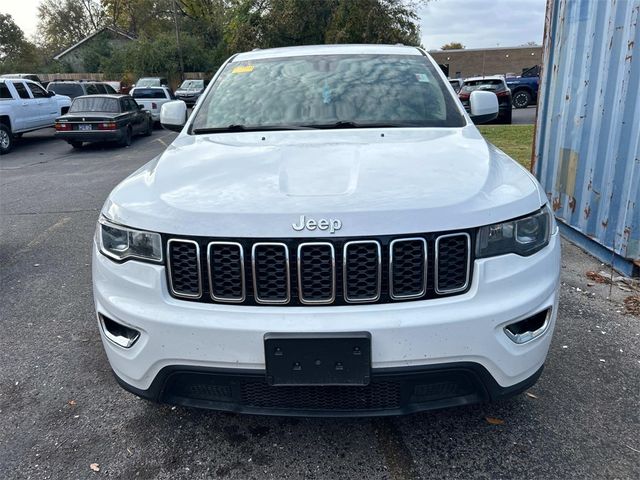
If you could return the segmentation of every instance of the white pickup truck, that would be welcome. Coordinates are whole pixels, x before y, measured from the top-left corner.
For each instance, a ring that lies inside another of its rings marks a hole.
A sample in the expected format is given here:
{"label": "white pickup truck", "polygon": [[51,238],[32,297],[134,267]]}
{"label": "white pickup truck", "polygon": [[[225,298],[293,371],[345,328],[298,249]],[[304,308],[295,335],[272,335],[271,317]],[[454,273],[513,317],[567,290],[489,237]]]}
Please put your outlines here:
{"label": "white pickup truck", "polygon": [[52,92],[48,92],[35,82],[24,79],[0,79],[0,154],[8,153],[13,148],[13,140],[26,132],[53,126],[57,117],[67,112],[71,104],[71,100],[66,96],[57,95]]}
{"label": "white pickup truck", "polygon": [[144,110],[148,110],[151,114],[153,121],[158,123],[160,119],[160,112],[163,104],[176,99],[176,98],[171,90],[165,86],[161,86],[157,87],[134,87],[129,93],[135,100],[138,105],[142,105]]}

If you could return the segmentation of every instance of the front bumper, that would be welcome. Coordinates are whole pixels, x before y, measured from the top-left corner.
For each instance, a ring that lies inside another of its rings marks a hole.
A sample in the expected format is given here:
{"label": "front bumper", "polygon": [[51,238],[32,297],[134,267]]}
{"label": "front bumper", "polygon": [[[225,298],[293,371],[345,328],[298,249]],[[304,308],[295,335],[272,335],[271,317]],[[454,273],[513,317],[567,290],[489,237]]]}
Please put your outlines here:
{"label": "front bumper", "polygon": [[125,137],[126,133],[125,129],[121,128],[122,129],[110,130],[75,131],[57,131],[55,134],[56,137],[69,141],[94,142],[119,142]]}
{"label": "front bumper", "polygon": [[[547,247],[530,257],[511,255],[475,260],[472,288],[465,294],[437,299],[399,303],[326,307],[268,307],[210,304],[180,301],[169,296],[163,266],[130,261],[118,265],[101,254],[94,244],[93,267],[94,300],[98,313],[140,331],[140,338],[130,349],[121,348],[102,336],[104,346],[112,368],[120,382],[130,390],[148,398],[185,404],[190,402],[158,391],[166,391],[163,378],[173,369],[247,373],[254,378],[265,376],[264,335],[269,332],[370,332],[372,340],[372,365],[374,377],[382,378],[398,369],[405,369],[412,376],[415,369],[448,368],[453,364],[471,364],[472,376],[485,378],[479,371],[485,371],[499,389],[516,388],[536,376],[545,361],[556,320],[560,262],[560,240],[556,232]],[[504,326],[547,309],[552,311],[546,330],[538,338],[523,344],[515,344],[504,331]],[[463,403],[498,398],[498,394],[488,394],[487,380],[473,393],[453,396]],[[398,414],[414,410],[410,402],[390,409]],[[227,410],[250,411],[240,405]]]}
{"label": "front bumper", "polygon": [[542,373],[542,366],[528,378],[512,386],[501,388],[486,369],[475,363],[462,362],[442,365],[432,365],[415,368],[373,369],[371,383],[366,386],[300,386],[276,387],[266,384],[263,371],[239,371],[235,369],[217,369],[183,366],[164,367],[147,390],[140,390],[126,383],[116,375],[116,379],[123,388],[150,401],[193,407],[250,414],[302,416],[380,416],[408,414],[423,411],[505,399],[522,392],[534,384]]}

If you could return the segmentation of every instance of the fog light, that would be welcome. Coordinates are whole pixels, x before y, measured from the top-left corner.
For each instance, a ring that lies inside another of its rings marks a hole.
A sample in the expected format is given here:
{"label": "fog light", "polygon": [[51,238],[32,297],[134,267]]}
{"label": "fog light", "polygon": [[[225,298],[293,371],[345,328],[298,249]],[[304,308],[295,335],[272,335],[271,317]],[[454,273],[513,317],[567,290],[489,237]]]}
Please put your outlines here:
{"label": "fog light", "polygon": [[137,341],[140,336],[140,332],[129,327],[123,325],[100,314],[98,316],[102,330],[106,338],[118,346],[125,348],[129,348]]}
{"label": "fog light", "polygon": [[551,316],[552,309],[549,308],[523,320],[507,325],[504,329],[505,334],[515,343],[520,344],[526,343],[538,337],[544,333],[548,327]]}

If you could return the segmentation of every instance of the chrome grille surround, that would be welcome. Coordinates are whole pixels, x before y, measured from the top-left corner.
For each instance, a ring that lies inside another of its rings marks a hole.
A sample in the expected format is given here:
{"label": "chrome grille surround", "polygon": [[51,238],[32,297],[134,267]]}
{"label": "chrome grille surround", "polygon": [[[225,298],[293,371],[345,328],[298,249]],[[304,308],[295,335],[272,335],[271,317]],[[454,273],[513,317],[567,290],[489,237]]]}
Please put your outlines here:
{"label": "chrome grille surround", "polygon": [[[380,243],[376,240],[357,240],[353,241],[348,241],[344,244],[343,253],[343,296],[346,303],[365,303],[378,301],[381,297],[382,277],[382,251]],[[370,297],[358,298],[350,298],[348,293],[349,289],[348,280],[348,273],[349,247],[355,246],[358,245],[373,245],[376,247],[377,255],[377,283],[376,294]]]}
{"label": "chrome grille surround", "polygon": [[[297,249],[297,264],[298,286],[298,297],[301,303],[309,305],[315,305],[330,304],[335,301],[336,293],[336,279],[335,250],[333,244],[328,242],[303,242],[305,243],[300,243]],[[331,294],[325,299],[311,299],[305,298],[304,292],[307,282],[303,281],[305,266],[303,260],[304,249],[314,247],[329,247],[331,259],[331,276],[330,280],[331,284]]]}
{"label": "chrome grille surround", "polygon": [[[184,238],[163,234],[168,289],[171,296],[186,301],[220,304],[279,306],[334,306],[360,304],[378,304],[405,301],[420,301],[465,293],[470,287],[474,264],[475,230],[452,232],[411,234],[405,237],[394,235],[362,237],[260,238],[226,238],[192,237]],[[312,254],[311,271],[305,269],[305,254]],[[306,248],[319,246],[327,250],[314,252]],[[310,278],[313,284],[305,285]]]}
{"label": "chrome grille surround", "polygon": [[[393,240],[389,246],[389,263],[390,267],[389,272],[389,294],[392,299],[397,300],[407,300],[422,297],[426,292],[427,287],[428,265],[427,241],[421,237],[412,237]],[[410,294],[394,294],[394,265],[393,252],[394,246],[409,242],[417,242],[422,243],[423,248],[422,253],[424,257],[422,272],[423,278],[421,291]]]}
{"label": "chrome grille surround", "polygon": [[[209,283],[209,292],[212,299],[219,302],[238,303],[244,302],[246,298],[246,286],[244,256],[244,250],[242,245],[236,242],[216,241],[212,241],[207,246],[207,267]],[[212,271],[212,259],[211,250],[217,246],[237,247],[239,251],[241,294],[240,296],[232,297],[217,296],[214,292],[214,281],[215,276]]]}
{"label": "chrome grille surround", "polygon": [[[169,276],[169,282],[168,282],[171,293],[175,296],[181,298],[198,299],[202,297],[202,277],[201,270],[200,247],[198,243],[192,240],[175,238],[177,239],[170,239],[167,243],[167,264]],[[181,243],[195,245],[198,283],[198,294],[181,292],[175,289],[175,272],[172,273],[172,264],[174,261],[172,251],[172,245]]]}
{"label": "chrome grille surround", "polygon": [[[439,294],[448,294],[460,292],[466,290],[469,285],[471,265],[471,238],[469,234],[464,232],[460,232],[458,233],[454,233],[441,235],[436,238],[435,247],[434,290]],[[463,284],[456,288],[442,289],[439,288],[440,252],[440,243],[445,239],[452,238],[462,236],[466,238],[466,271],[464,284]]]}
{"label": "chrome grille surround", "polygon": [[[291,289],[290,268],[289,251],[288,247],[285,243],[277,242],[258,242],[253,244],[252,251],[252,272],[254,295],[255,302],[260,304],[281,305],[289,304],[291,297]],[[260,286],[258,285],[257,278],[257,271],[256,264],[257,250],[262,247],[280,247],[284,249],[286,270],[285,274],[286,290],[286,295],[281,299],[275,299],[260,298],[259,291]]]}

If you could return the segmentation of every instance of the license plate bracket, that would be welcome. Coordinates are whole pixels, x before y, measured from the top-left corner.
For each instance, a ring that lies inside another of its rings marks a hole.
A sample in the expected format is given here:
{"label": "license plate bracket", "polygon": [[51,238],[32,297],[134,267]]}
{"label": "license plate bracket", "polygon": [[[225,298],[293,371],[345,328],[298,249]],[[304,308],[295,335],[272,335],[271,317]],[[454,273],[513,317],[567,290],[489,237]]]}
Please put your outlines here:
{"label": "license plate bracket", "polygon": [[369,332],[342,332],[338,333],[267,333],[264,337],[266,372],[267,383],[274,386],[283,385],[298,385],[302,386],[319,385],[369,385],[371,375],[371,336]]}

